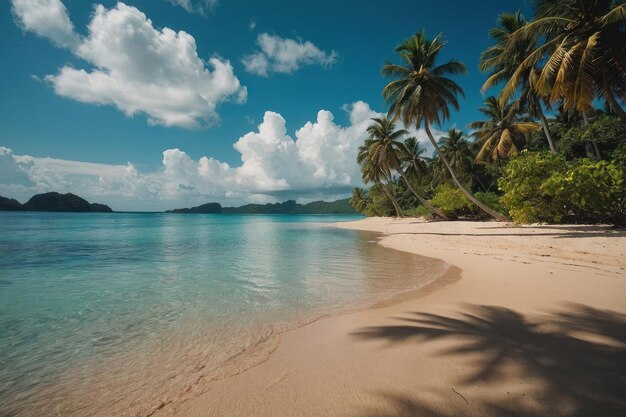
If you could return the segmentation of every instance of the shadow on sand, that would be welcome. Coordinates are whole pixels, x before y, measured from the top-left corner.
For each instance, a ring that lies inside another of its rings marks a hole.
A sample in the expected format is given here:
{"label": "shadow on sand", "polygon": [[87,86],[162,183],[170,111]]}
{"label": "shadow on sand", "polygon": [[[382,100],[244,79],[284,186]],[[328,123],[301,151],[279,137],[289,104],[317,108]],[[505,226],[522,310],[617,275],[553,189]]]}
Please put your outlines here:
{"label": "shadow on sand", "polygon": [[[589,230],[581,231],[559,232],[546,232],[524,233],[512,233],[511,231],[516,229],[513,226],[500,233],[471,233],[441,232],[412,232],[390,233],[386,235],[422,235],[447,236],[487,237],[510,236],[529,236],[527,237],[544,236],[553,237],[557,239],[564,238],[580,238],[603,237],[608,237],[612,238],[621,237],[626,237],[626,231],[620,230],[603,230],[593,231]],[[482,228],[486,230],[491,228]]]}
{"label": "shadow on sand", "polygon": [[438,356],[456,356],[471,362],[474,371],[455,382],[458,390],[479,386],[486,390],[498,387],[502,376],[510,376],[511,369],[515,369],[515,378],[534,383],[537,388],[526,397],[512,395],[503,400],[489,402],[469,398],[449,407],[434,406],[419,398],[419,391],[412,397],[391,393],[379,393],[392,411],[387,414],[375,413],[366,416],[429,416],[440,417],[484,415],[493,416],[526,416],[530,415],[575,417],[582,416],[626,416],[626,316],[609,310],[600,310],[578,304],[568,304],[564,308],[531,319],[516,311],[501,307],[471,305],[453,317],[415,312],[399,319],[399,325],[362,328],[352,336],[367,340],[385,340],[391,343],[409,343],[422,344],[430,341],[447,340],[446,347],[438,352]]}

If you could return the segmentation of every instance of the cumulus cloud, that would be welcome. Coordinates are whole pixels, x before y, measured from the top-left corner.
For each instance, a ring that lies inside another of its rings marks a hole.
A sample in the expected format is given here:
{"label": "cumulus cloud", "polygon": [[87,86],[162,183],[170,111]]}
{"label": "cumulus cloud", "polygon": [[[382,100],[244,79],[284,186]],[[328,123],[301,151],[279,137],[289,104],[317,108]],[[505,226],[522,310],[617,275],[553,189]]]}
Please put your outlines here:
{"label": "cumulus cloud", "polygon": [[[160,169],[150,172],[141,172],[130,162],[125,165],[111,165],[18,155],[6,148],[0,148],[0,194],[24,200],[34,193],[48,191],[73,192],[92,200],[112,204],[117,209],[159,209],[200,204],[209,201],[218,201],[224,204],[239,204],[252,201],[257,202],[281,201],[291,197],[305,200],[347,197],[353,187],[362,185],[356,158],[357,151],[367,134],[366,130],[371,118],[382,116],[363,101],[358,101],[346,107],[350,123],[346,126],[337,125],[331,112],[320,109],[315,120],[306,123],[291,136],[287,131],[285,119],[278,113],[267,111],[257,128],[240,137],[233,146],[240,153],[241,163],[234,167],[205,155],[196,160],[180,149],[168,149],[164,151]],[[423,131],[410,130],[423,144],[427,140]]]}
{"label": "cumulus cloud", "polygon": [[194,13],[204,15],[216,8],[219,3],[219,0],[167,0],[172,4],[177,5],[181,7],[190,13]]}
{"label": "cumulus cloud", "polygon": [[23,30],[33,32],[42,37],[47,38],[54,42],[57,46],[65,48],[74,48],[80,42],[80,38],[74,31],[74,27],[70,19],[66,8],[60,0],[12,0],[12,11],[15,19],[18,24]]}
{"label": "cumulus cloud", "polygon": [[[136,8],[119,3],[110,10],[99,4],[95,9],[85,38],[79,38],[74,32],[64,7],[58,0],[45,2],[53,3],[62,8],[68,28],[78,41],[67,46],[72,48],[74,54],[93,65],[92,69],[76,69],[66,64],[57,74],[45,76],[45,81],[51,84],[57,94],[85,103],[115,106],[129,117],[139,113],[146,114],[149,124],[196,129],[211,126],[219,120],[217,105],[228,100],[245,102],[248,90],[240,84],[229,61],[215,55],[205,62],[198,56],[195,39],[184,31],[175,31],[168,28],[156,29],[146,15]],[[22,22],[31,22],[25,28],[41,34],[53,39],[42,19],[37,19],[28,16],[37,15],[35,1],[13,0],[15,17]]]}
{"label": "cumulus cloud", "polygon": [[311,65],[319,65],[325,68],[332,66],[338,58],[338,54],[334,50],[330,52],[323,51],[311,42],[291,39],[265,33],[258,34],[256,43],[259,48],[257,52],[244,56],[242,60],[246,71],[261,76],[268,76],[271,72],[280,73],[293,73],[304,66]]}

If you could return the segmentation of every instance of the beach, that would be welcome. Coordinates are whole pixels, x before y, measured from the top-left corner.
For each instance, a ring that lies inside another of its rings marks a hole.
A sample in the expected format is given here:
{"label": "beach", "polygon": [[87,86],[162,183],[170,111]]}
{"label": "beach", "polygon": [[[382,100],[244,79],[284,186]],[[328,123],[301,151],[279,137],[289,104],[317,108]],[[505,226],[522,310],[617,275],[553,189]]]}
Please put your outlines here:
{"label": "beach", "polygon": [[624,415],[626,407],[626,232],[606,226],[517,226],[493,222],[424,222],[417,219],[370,218],[336,225],[340,227],[378,232],[382,246],[442,260],[449,264],[448,272],[440,279],[419,290],[402,293],[369,309],[324,318],[281,335],[279,343],[263,362],[229,378],[199,381],[196,394],[181,402],[162,403],[152,416],[518,416],[536,415],[569,416],[589,415],[602,416]]}

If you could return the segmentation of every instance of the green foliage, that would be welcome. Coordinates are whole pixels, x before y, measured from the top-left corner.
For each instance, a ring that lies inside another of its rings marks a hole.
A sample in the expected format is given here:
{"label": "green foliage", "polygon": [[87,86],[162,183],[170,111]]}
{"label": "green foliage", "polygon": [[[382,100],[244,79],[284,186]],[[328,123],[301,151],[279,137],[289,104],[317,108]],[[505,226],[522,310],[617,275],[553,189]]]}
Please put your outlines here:
{"label": "green foliage", "polygon": [[625,170],[623,160],[605,161],[598,161],[583,159],[567,162],[563,156],[546,153],[533,153],[523,152],[520,156],[512,160],[504,170],[504,175],[499,181],[499,185],[504,194],[501,200],[514,220],[519,223],[529,223],[540,222],[557,223],[565,220],[579,222],[605,222],[624,223],[626,212],[626,191]]}
{"label": "green foliage", "polygon": [[610,154],[611,159],[617,161],[619,161],[622,165],[626,165],[626,142],[622,142],[624,143],[619,144]]}
{"label": "green foliage", "polygon": [[434,197],[430,201],[432,205],[443,211],[448,217],[455,218],[461,215],[470,213],[473,205],[467,198],[460,189],[447,184],[446,185],[442,185],[436,188]]}
{"label": "green foliage", "polygon": [[577,221],[599,222],[610,221],[617,223],[623,223],[626,215],[626,186],[624,165],[606,161],[595,161],[588,159],[582,159],[568,164],[567,169],[561,172],[555,172],[541,185],[541,192],[550,196],[563,207],[568,214],[573,214]]}
{"label": "green foliage", "polygon": [[428,220],[432,220],[432,214],[427,208],[422,205],[419,205],[411,209],[409,209],[403,210],[403,214],[406,216],[411,217],[419,217],[424,218]]}
{"label": "green foliage", "polygon": [[395,216],[396,213],[392,203],[388,196],[384,193],[380,185],[376,184],[368,190],[368,203],[363,212],[366,216],[381,216],[388,217]]}
{"label": "green foliage", "polygon": [[357,187],[358,188],[354,188],[350,202],[351,206],[359,213],[363,213],[367,207],[369,202],[369,197],[366,191],[361,188]]}
{"label": "green foliage", "polygon": [[569,158],[578,158],[585,157],[591,154],[589,146],[593,143],[596,143],[602,151],[604,157],[610,156],[613,151],[626,143],[626,126],[619,118],[604,115],[599,117],[587,126],[583,127],[569,127],[563,126],[558,132],[559,138],[558,147],[559,151]]}
{"label": "green foliage", "polygon": [[540,190],[543,183],[555,172],[561,171],[566,167],[566,162],[563,156],[542,152],[535,153],[523,152],[519,156],[511,160],[504,169],[504,176],[499,179],[499,189],[505,193],[501,200],[516,223],[550,222],[548,223],[559,222],[563,214],[563,209],[554,202],[551,196],[542,194]]}
{"label": "green foliage", "polygon": [[557,144],[559,152],[566,156],[568,158],[575,158],[587,156],[587,145],[582,136],[582,129],[576,127],[559,130],[558,132],[559,138],[558,144]]}
{"label": "green foliage", "polygon": [[582,139],[589,141],[594,141],[606,145],[616,145],[621,142],[623,144],[626,140],[626,127],[619,118],[604,115],[599,117],[585,128],[582,133]]}
{"label": "green foliage", "polygon": [[[477,192],[473,194],[478,200],[492,209],[500,213],[504,214],[508,214],[506,207],[502,204],[500,195],[493,192]],[[482,218],[489,218],[486,216],[479,210],[475,213]]]}

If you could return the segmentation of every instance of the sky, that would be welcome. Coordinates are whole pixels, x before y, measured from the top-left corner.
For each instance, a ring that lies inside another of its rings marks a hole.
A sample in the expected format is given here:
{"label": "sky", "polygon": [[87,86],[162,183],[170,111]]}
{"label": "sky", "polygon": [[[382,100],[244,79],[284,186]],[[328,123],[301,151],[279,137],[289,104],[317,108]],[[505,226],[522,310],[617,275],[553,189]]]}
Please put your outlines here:
{"label": "sky", "polygon": [[[453,77],[466,92],[460,110],[434,132],[438,135],[452,127],[465,128],[469,122],[480,119],[481,86],[486,77],[477,70],[480,52],[491,44],[487,34],[501,12],[521,10],[530,15],[528,0],[362,1],[127,0],[123,2],[79,0],[12,0],[0,2],[0,149],[0,195],[24,202],[34,194],[47,191],[72,192],[94,202],[109,204],[114,210],[159,210],[197,205],[214,200],[228,206],[256,202],[331,200],[349,196],[353,187],[362,185],[355,157],[371,119],[387,111],[381,93],[386,81],[379,72],[386,59],[394,59],[394,48],[418,30],[425,30],[431,37],[441,32],[447,43],[439,62],[454,59],[465,62],[469,73]],[[410,130],[428,147],[423,131]]]}

